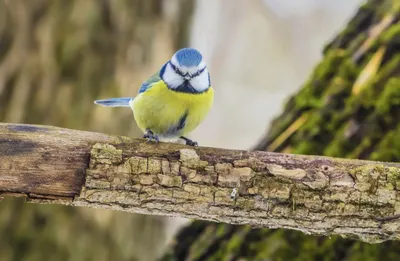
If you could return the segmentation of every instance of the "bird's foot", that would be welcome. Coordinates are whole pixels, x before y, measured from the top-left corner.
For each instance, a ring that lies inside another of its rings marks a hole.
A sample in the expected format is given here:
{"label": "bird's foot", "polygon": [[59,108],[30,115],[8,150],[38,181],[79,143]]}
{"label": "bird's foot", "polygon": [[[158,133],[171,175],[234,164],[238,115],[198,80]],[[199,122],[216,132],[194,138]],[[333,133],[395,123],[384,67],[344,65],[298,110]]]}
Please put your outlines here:
{"label": "bird's foot", "polygon": [[184,140],[186,143],[186,145],[193,146],[198,146],[198,143],[197,142],[182,136],[180,138]]}
{"label": "bird's foot", "polygon": [[147,129],[145,134],[144,134],[143,138],[146,138],[147,140],[147,142],[154,140],[157,144],[159,141],[159,140],[158,136],[154,134],[151,130]]}

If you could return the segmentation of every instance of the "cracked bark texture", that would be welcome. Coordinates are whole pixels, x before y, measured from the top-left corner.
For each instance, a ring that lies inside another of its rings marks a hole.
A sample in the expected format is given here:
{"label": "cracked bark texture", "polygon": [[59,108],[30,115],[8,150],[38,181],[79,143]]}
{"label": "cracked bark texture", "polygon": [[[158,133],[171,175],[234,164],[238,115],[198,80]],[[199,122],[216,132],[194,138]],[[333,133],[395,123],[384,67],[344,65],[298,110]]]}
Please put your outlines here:
{"label": "cracked bark texture", "polygon": [[249,224],[256,227],[283,228],[300,230],[308,234],[330,235],[335,234],[355,237],[367,242],[380,242],[387,240],[400,239],[400,219],[395,218],[400,214],[399,196],[400,198],[400,164],[340,159],[315,156],[306,156],[261,152],[252,152],[205,148],[180,148],[174,145],[164,145],[153,147],[140,145],[132,147],[128,144],[118,148],[107,144],[95,144],[91,151],[91,157],[84,187],[79,197],[75,198],[73,204],[103,207],[146,214],[151,214],[177,216],[235,224]]}
{"label": "cracked bark texture", "polygon": [[[399,123],[400,113],[399,99],[400,95],[399,60],[399,27],[400,8],[398,0],[368,0],[331,43],[324,48],[324,57],[314,70],[299,92],[289,99],[282,114],[277,117],[264,137],[257,144],[254,149],[298,154],[321,155],[345,158],[353,158],[400,162],[400,127]],[[298,232],[283,230],[251,229],[247,226],[235,226],[194,221],[177,235],[168,252],[163,260],[328,260],[400,260],[400,245],[395,241],[372,245],[355,240],[336,236],[328,237],[309,236]],[[354,219],[359,214],[355,212]]]}
{"label": "cracked bark texture", "polygon": [[0,149],[1,153],[0,178],[0,195],[24,195],[32,202],[62,204],[119,210],[153,215],[176,216],[235,224],[246,224],[256,227],[296,229],[309,234],[351,236],[367,242],[378,242],[400,239],[400,203],[400,164],[265,152],[253,152],[199,147],[195,148],[177,144],[162,143],[158,144],[148,143],[141,139],[133,139],[45,126],[0,124]]}

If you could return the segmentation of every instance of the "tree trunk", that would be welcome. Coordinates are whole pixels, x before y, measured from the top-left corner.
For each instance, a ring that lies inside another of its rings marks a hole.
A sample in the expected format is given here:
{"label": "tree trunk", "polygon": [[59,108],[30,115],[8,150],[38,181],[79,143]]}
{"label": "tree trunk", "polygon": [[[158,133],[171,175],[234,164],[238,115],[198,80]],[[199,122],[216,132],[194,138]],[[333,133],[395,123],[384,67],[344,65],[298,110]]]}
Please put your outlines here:
{"label": "tree trunk", "polygon": [[[268,133],[254,149],[261,150],[367,159],[390,161],[400,161],[400,91],[400,78],[398,74],[400,67],[399,43],[400,31],[400,3],[394,0],[369,0],[360,9],[344,30],[325,48],[323,60],[318,64],[313,73],[300,91],[288,101],[284,111],[273,123]],[[191,225],[182,230],[177,236],[168,253],[164,256],[164,260],[296,260],[398,260],[400,256],[400,244],[392,242],[387,242],[377,245],[372,245],[336,236],[332,237],[322,237],[308,236],[298,232],[283,230],[251,229],[247,226],[238,226],[194,221]],[[354,226],[361,228],[363,223],[357,222]]]}

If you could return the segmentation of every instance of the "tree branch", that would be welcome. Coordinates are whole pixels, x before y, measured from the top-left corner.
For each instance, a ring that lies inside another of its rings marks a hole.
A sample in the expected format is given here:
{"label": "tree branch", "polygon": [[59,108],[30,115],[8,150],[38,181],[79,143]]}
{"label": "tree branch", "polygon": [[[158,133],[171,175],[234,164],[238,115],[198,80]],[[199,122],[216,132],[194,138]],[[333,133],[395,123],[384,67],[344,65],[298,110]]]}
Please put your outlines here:
{"label": "tree branch", "polygon": [[398,240],[400,236],[400,164],[311,156],[305,156],[266,152],[253,152],[200,147],[193,148],[184,145],[167,143],[145,143],[143,139],[133,139],[102,134],[65,129],[55,127],[2,123],[0,127],[0,196],[25,196],[29,202],[52,203],[119,210],[138,213],[191,218],[236,224],[248,224],[254,227],[283,228],[299,230],[309,234],[350,236],[366,242],[381,242],[387,240]]}

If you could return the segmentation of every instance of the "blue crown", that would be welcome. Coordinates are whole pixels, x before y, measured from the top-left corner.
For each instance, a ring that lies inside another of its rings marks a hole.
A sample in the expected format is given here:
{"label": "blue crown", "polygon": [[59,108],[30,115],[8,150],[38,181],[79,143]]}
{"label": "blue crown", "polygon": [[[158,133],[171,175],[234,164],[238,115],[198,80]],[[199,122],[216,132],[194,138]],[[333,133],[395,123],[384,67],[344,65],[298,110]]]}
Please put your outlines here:
{"label": "blue crown", "polygon": [[200,52],[195,49],[191,48],[185,48],[178,51],[177,51],[175,55],[178,62],[181,66],[190,67],[197,66],[201,63],[202,59],[202,56]]}

